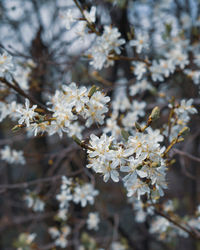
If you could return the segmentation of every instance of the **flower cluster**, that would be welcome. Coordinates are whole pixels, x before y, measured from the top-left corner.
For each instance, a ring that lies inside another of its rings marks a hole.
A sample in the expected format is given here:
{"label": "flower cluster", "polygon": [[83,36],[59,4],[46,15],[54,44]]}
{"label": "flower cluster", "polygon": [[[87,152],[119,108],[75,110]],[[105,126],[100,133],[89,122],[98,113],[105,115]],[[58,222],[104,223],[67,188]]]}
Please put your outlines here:
{"label": "flower cluster", "polygon": [[128,192],[127,196],[131,196],[136,193],[139,199],[141,195],[147,194],[153,198],[157,198],[164,195],[163,190],[167,187],[165,178],[166,172],[166,166],[162,155],[165,149],[164,147],[161,147],[160,143],[163,139],[158,130],[154,131],[151,129],[147,129],[147,133],[136,132],[134,136],[130,136],[126,142],[115,143],[114,137],[103,134],[100,138],[92,134],[89,141],[90,149],[88,149],[89,161],[88,168],[92,168],[97,173],[101,173],[105,182],[107,182],[110,178],[115,182],[119,182],[119,170],[122,174],[126,173],[122,180]]}
{"label": "flower cluster", "polygon": [[29,208],[30,208],[35,212],[43,212],[44,210],[45,205],[44,201],[39,198],[41,197],[39,197],[34,193],[30,193],[30,192],[24,196],[24,199],[28,207]]}
{"label": "flower cluster", "polygon": [[55,227],[50,227],[48,231],[51,236],[55,241],[55,244],[57,247],[66,248],[68,244],[67,236],[70,234],[71,230],[72,229],[68,226],[62,226],[60,230],[59,230]]}
{"label": "flower cluster", "polygon": [[110,26],[104,26],[104,31],[102,35],[97,37],[95,42],[89,52],[91,54],[92,60],[89,65],[93,65],[94,68],[100,70],[104,67],[108,67],[114,64],[114,62],[111,57],[115,55],[115,52],[118,56],[121,52],[119,47],[124,44],[125,40],[121,38],[119,38],[121,35],[117,28],[113,28]]}
{"label": "flower cluster", "polygon": [[78,88],[75,83],[71,83],[69,86],[65,85],[62,87],[62,91],[57,90],[54,96],[53,95],[47,104],[52,107],[49,109],[52,114],[50,118],[41,115],[36,111],[37,105],[30,107],[30,103],[28,99],[26,99],[25,108],[21,107],[16,110],[19,115],[20,115],[19,124],[24,124],[33,132],[35,136],[39,133],[43,133],[46,132],[50,135],[57,133],[61,136],[65,132],[72,136],[75,134],[81,139],[81,131],[83,130],[83,126],[80,126],[77,122],[73,122],[78,119],[78,115],[82,116],[86,121],[85,126],[90,127],[94,123],[103,124],[105,115],[104,114],[108,111],[107,104],[111,99],[103,93],[99,91],[92,91],[97,89],[94,87],[87,89],[86,87],[82,87]]}
{"label": "flower cluster", "polygon": [[66,209],[66,211],[69,207],[70,200],[71,202],[72,200],[75,204],[79,204],[83,207],[85,207],[87,204],[88,203],[91,205],[95,204],[94,203],[94,199],[98,194],[99,193],[98,190],[95,190],[92,184],[88,183],[82,184],[82,185],[77,183],[74,187],[74,181],[73,183],[72,179],[67,179],[64,175],[62,178],[62,182],[61,189],[60,193],[56,195],[56,198],[59,202],[59,206],[60,210]]}
{"label": "flower cluster", "polygon": [[180,228],[169,222],[170,221],[165,218],[160,216],[157,216],[153,222],[152,222],[150,230],[150,233],[154,234],[158,234],[160,240],[168,240],[172,238],[177,236],[178,235],[183,237],[187,237],[189,235],[184,231],[180,229]]}

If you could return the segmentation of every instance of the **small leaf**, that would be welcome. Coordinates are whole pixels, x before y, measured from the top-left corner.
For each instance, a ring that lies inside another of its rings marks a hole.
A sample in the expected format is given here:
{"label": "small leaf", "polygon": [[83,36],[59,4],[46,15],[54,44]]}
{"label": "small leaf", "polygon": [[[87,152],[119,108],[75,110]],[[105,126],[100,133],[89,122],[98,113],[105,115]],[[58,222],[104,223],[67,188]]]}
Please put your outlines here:
{"label": "small leaf", "polygon": [[121,133],[122,137],[127,141],[129,137],[130,136],[128,132],[124,130],[122,130]]}

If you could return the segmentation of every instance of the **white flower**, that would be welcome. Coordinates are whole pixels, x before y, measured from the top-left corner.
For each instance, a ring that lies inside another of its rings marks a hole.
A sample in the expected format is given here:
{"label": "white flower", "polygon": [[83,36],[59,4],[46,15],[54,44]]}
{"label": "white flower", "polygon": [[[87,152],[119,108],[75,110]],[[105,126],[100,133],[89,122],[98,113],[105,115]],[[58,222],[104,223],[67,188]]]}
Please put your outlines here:
{"label": "white flower", "polygon": [[64,84],[63,89],[65,93],[68,100],[68,103],[73,106],[75,106],[77,112],[79,112],[83,109],[85,104],[89,101],[89,98],[87,97],[88,91],[86,87],[82,87],[78,88],[74,82],[69,85],[70,86],[65,85]]}
{"label": "white flower", "polygon": [[182,69],[186,68],[184,67],[189,64],[188,55],[184,52],[183,51],[181,47],[177,46],[176,48],[170,51],[166,54],[166,57],[173,61],[173,63],[177,66],[178,66]]}
{"label": "white flower", "polygon": [[56,240],[55,243],[55,245],[62,248],[66,248],[68,243],[68,241],[62,233]]}
{"label": "white flower", "polygon": [[152,85],[145,79],[144,79],[140,81],[139,81],[135,84],[131,86],[130,87],[130,94],[131,96],[135,96],[137,94],[144,92],[144,91],[153,89]]}
{"label": "white flower", "polygon": [[44,201],[42,201],[39,197],[35,197],[35,195],[28,194],[24,196],[24,199],[26,203],[29,208],[33,208],[31,209],[35,212],[43,212],[44,210],[45,205]]}
{"label": "white flower", "polygon": [[23,151],[19,151],[13,150],[12,153],[12,159],[13,163],[17,164],[21,164],[24,165],[26,161],[25,160],[23,153]]}
{"label": "white flower", "polygon": [[135,179],[137,180],[133,183],[127,183],[126,187],[128,192],[127,195],[129,197],[135,194],[137,194],[138,199],[140,199],[140,195],[141,196],[145,194],[150,194],[150,189],[148,185],[144,182],[139,179]]}
{"label": "white flower", "polygon": [[60,209],[57,214],[57,217],[62,220],[65,221],[67,218],[67,214],[68,210],[66,208],[64,209]]}
{"label": "white flower", "polygon": [[108,109],[106,105],[110,100],[110,97],[106,96],[102,93],[99,91],[98,91],[94,93],[87,104],[87,109],[84,110],[83,115],[84,118],[87,119],[86,123],[86,127],[90,127],[94,122],[96,122],[102,125],[104,123],[105,113],[108,112]]}
{"label": "white flower", "polygon": [[61,190],[61,192],[60,193],[56,195],[56,198],[59,202],[60,203],[59,206],[61,209],[66,208],[68,208],[69,204],[69,201],[71,201],[73,197],[71,193],[71,189],[69,188],[65,190]]}
{"label": "white flower", "polygon": [[111,136],[115,137],[116,139],[120,137],[121,135],[121,129],[119,125],[118,127],[117,121],[115,117],[114,115],[113,117],[113,113],[110,119],[109,117],[106,121],[106,126],[103,130],[103,132],[107,134],[107,133],[111,133]]}
{"label": "white flower", "polygon": [[63,12],[61,16],[64,20],[65,26],[68,31],[71,27],[71,24],[75,22],[76,20],[76,16],[75,18],[74,13],[72,9],[70,9],[65,12]]}
{"label": "white flower", "polygon": [[71,233],[71,228],[68,226],[63,226],[61,229],[62,234],[66,237],[67,236]]}
{"label": "white flower", "polygon": [[148,133],[150,142],[151,141],[158,142],[162,142],[164,140],[164,136],[160,134],[160,130],[158,129],[154,130],[150,127],[149,126],[146,130]]}
{"label": "white flower", "polygon": [[18,104],[14,101],[12,101],[12,102],[8,104],[3,102],[0,102],[0,122],[8,116],[13,120],[15,120],[19,118],[21,116],[15,111],[18,109],[22,107],[22,105],[20,104]]}
{"label": "white flower", "polygon": [[93,151],[88,150],[89,155],[91,158],[99,156],[98,157],[103,160],[104,160],[106,156],[106,153],[108,153],[110,149],[109,148],[112,143],[113,139],[113,137],[109,137],[105,134],[102,134],[100,138],[93,134],[91,134],[89,143]]}
{"label": "white flower", "polygon": [[21,151],[11,150],[11,149],[8,145],[6,146],[1,150],[0,149],[0,153],[1,159],[11,164],[20,164],[24,165],[26,161],[25,160],[24,156],[23,155],[23,151]]}
{"label": "white flower", "polygon": [[98,225],[100,221],[98,213],[89,213],[88,215],[87,224],[87,228],[90,230],[96,230],[98,229]]}
{"label": "white flower", "polygon": [[45,122],[35,123],[30,124],[29,128],[28,128],[29,130],[28,131],[32,132],[34,135],[35,136],[39,135],[37,134],[42,134],[47,131],[48,131],[50,127],[48,121]]}
{"label": "white flower", "polygon": [[107,67],[114,64],[112,59],[111,61],[108,57],[111,51],[117,53],[115,54],[119,54],[121,53],[120,48],[120,46],[124,44],[126,40],[122,39],[118,39],[121,35],[117,28],[113,28],[109,26],[104,26],[104,31],[102,35],[102,36],[97,37],[95,42],[91,49],[89,51],[93,60],[89,63],[95,68],[100,70],[104,67],[103,66]]}
{"label": "white flower", "polygon": [[141,80],[144,74],[144,72],[145,74],[147,70],[146,68],[146,64],[142,62],[133,62],[134,67],[135,66],[133,70],[135,75],[137,76],[137,80]]}
{"label": "white flower", "polygon": [[153,60],[152,65],[149,69],[150,69],[151,75],[153,81],[164,81],[163,73],[163,69],[157,61]]}
{"label": "white flower", "polygon": [[186,100],[184,99],[182,100],[181,101],[180,106],[176,109],[175,110],[176,113],[178,114],[182,114],[186,112],[192,114],[198,113],[197,112],[196,107],[195,109],[192,105],[193,101],[193,99]]}
{"label": "white flower", "polygon": [[18,83],[21,88],[25,90],[28,90],[29,87],[28,82],[31,71],[30,68],[26,68],[19,65],[18,64],[14,73],[14,77],[15,79]]}
{"label": "white flower", "polygon": [[128,109],[130,109],[131,104],[128,98],[126,93],[126,89],[125,89],[122,87],[118,87],[117,89],[116,87],[115,93],[115,97],[111,104],[112,104],[112,108],[114,112],[113,116],[114,114],[115,118],[118,114],[118,111],[124,112]]}
{"label": "white flower", "polygon": [[115,182],[119,182],[119,174],[117,170],[116,169],[117,166],[113,165],[111,162],[107,161],[106,161],[102,164],[101,168],[102,169],[97,172],[104,174],[102,175],[104,175],[103,178],[106,183],[109,179],[110,178]]}
{"label": "white flower", "polygon": [[4,53],[0,54],[0,77],[6,76],[5,75],[6,72],[10,72],[13,71],[14,67],[14,65],[13,61],[12,56],[7,53],[8,52],[2,52]]}
{"label": "white flower", "polygon": [[4,120],[9,114],[10,113],[8,107],[6,103],[2,102],[0,102],[0,122]]}
{"label": "white flower", "polygon": [[80,203],[82,207],[85,207],[87,204],[88,203],[92,205],[94,203],[94,199],[96,195],[97,196],[99,192],[98,191],[94,189],[93,185],[87,183],[81,186],[76,186],[74,190],[73,200],[76,204]]}
{"label": "white flower", "polygon": [[125,250],[126,249],[125,246],[124,246],[119,242],[112,242],[111,246],[111,250]]}
{"label": "white flower", "polygon": [[58,237],[60,234],[59,230],[55,227],[50,227],[48,230],[49,233],[53,239]]}
{"label": "white flower", "polygon": [[200,217],[196,218],[193,218],[188,221],[188,225],[191,227],[196,228],[198,230],[200,230]]}
{"label": "white flower", "polygon": [[195,58],[194,61],[196,65],[200,67],[200,52],[199,54],[195,54],[194,57]]}
{"label": "white flower", "polygon": [[65,248],[68,244],[67,236],[70,234],[71,230],[72,229],[68,226],[63,226],[60,231],[55,227],[50,227],[48,230],[48,231],[53,239],[55,239],[55,245],[62,248]]}
{"label": "white flower", "polygon": [[23,124],[25,121],[26,126],[28,127],[30,126],[30,122],[33,121],[34,117],[38,114],[37,113],[33,111],[37,108],[37,105],[33,105],[30,109],[30,103],[28,99],[26,99],[25,102],[25,108],[20,108],[16,110],[21,116],[21,117],[18,122],[20,123],[18,124]]}
{"label": "white flower", "polygon": [[127,113],[122,120],[122,125],[123,123],[124,127],[130,128],[128,127],[132,128],[135,123],[139,118],[140,117],[144,116],[145,115],[145,111],[144,110],[146,106],[146,103],[142,101],[141,102],[135,101],[133,101],[130,107],[130,111],[128,112]]}
{"label": "white flower", "polygon": [[33,234],[27,234],[27,236],[26,243],[30,245],[36,237],[36,233],[31,233]]}
{"label": "white flower", "polygon": [[150,232],[153,233],[161,233],[165,232],[170,225],[170,223],[167,219],[160,216],[157,216],[156,218],[151,224]]}
{"label": "white flower", "polygon": [[195,84],[199,84],[200,82],[200,70],[194,70],[186,69],[185,71],[184,69],[184,74],[185,72],[187,76],[192,79]]}
{"label": "white flower", "polygon": [[96,19],[96,7],[94,6],[93,5],[90,11],[91,12],[89,12],[85,10],[83,11],[84,15],[88,22],[93,23],[95,23]]}
{"label": "white flower", "polygon": [[8,104],[8,109],[9,117],[13,120],[15,121],[16,120],[20,117],[20,114],[16,112],[18,108],[19,110],[22,106],[22,104],[19,104],[15,102],[17,101],[12,101],[12,102]]}
{"label": "white flower", "polygon": [[134,39],[129,42],[130,46],[136,47],[136,51],[137,53],[141,53],[143,51],[141,50],[149,47],[148,42],[149,38],[148,40],[148,36],[147,34],[143,34],[138,32],[136,34],[136,39]]}
{"label": "white flower", "polygon": [[61,190],[68,189],[71,184],[72,186],[72,181],[71,177],[70,179],[65,176],[62,176],[62,181]]}
{"label": "white flower", "polygon": [[129,160],[129,165],[123,166],[120,167],[120,171],[123,172],[128,172],[128,176],[127,174],[123,179],[123,180],[125,184],[126,185],[131,184],[135,182],[137,178],[137,168],[141,165],[142,161],[139,159],[134,159],[134,157],[130,157]]}
{"label": "white flower", "polygon": [[40,198],[36,198],[34,202],[33,209],[34,213],[35,212],[41,211],[40,212],[44,211],[45,204]]}
{"label": "white flower", "polygon": [[164,60],[160,59],[162,60],[159,60],[159,64],[161,72],[163,73],[165,77],[169,77],[170,75],[170,74],[174,73],[175,69],[175,65],[172,59]]}
{"label": "white flower", "polygon": [[4,149],[3,148],[0,152],[1,156],[1,159],[8,162],[9,163],[13,163],[12,152],[9,146],[5,146]]}
{"label": "white flower", "polygon": [[87,165],[88,168],[92,167],[94,171],[98,173],[102,173],[104,176],[104,180],[106,183],[110,177],[113,181],[118,182],[119,180],[119,174],[117,170],[116,171],[117,164],[114,164],[110,161],[113,157],[114,151],[110,149],[113,139],[113,137],[109,137],[105,134],[102,134],[100,138],[99,138],[93,134],[89,137],[91,138],[90,143],[92,149],[93,147],[93,151],[89,150],[88,151],[90,158],[97,158],[93,160],[92,159],[91,163]]}

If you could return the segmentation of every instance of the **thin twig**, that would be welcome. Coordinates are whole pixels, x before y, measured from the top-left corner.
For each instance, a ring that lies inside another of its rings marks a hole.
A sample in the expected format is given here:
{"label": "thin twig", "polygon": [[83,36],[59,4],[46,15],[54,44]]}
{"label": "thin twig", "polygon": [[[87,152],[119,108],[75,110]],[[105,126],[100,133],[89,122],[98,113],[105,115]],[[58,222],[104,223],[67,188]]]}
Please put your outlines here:
{"label": "thin twig", "polygon": [[30,186],[43,183],[47,182],[56,181],[60,179],[61,179],[62,176],[60,175],[56,176],[55,176],[44,178],[39,179],[27,182],[13,184],[9,184],[1,185],[0,188],[0,192],[2,192],[8,189],[15,189],[26,188]]}
{"label": "thin twig", "polygon": [[12,84],[4,78],[2,77],[0,77],[0,82],[4,83],[6,85],[10,88],[14,90],[19,94],[24,97],[30,100],[32,104],[36,104],[41,108],[45,110],[46,112],[50,113],[50,112],[46,107],[46,106],[41,103],[34,98],[29,95],[26,93],[20,88],[19,89],[19,84],[14,80],[14,83],[17,83],[17,84],[14,85]]}
{"label": "thin twig", "polygon": [[173,148],[175,149],[173,149],[176,155],[177,154],[182,155],[190,159],[195,161],[200,162],[200,158],[197,157],[192,155],[189,153],[182,151],[178,149]]}

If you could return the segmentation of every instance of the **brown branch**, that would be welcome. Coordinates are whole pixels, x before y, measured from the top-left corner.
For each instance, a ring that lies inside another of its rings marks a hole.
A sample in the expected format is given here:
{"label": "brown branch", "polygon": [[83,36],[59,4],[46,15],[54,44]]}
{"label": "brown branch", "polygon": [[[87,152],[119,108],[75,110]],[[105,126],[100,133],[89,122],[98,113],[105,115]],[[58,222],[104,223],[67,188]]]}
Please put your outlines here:
{"label": "brown branch", "polygon": [[56,176],[55,176],[44,178],[39,179],[27,182],[12,184],[10,184],[0,185],[0,193],[6,191],[8,189],[17,189],[26,188],[30,186],[43,183],[47,182],[56,181],[60,179],[61,179],[62,176],[60,175]]}
{"label": "brown branch", "polygon": [[0,233],[8,227],[15,225],[17,225],[29,222],[34,221],[34,222],[43,220],[47,218],[52,218],[55,213],[56,212],[47,212],[49,213],[41,214],[34,214],[23,216],[17,217],[13,217],[12,220],[7,220],[7,218],[3,217],[0,222]]}
{"label": "brown branch", "polygon": [[[0,193],[1,193],[7,190],[8,189],[16,189],[27,188],[27,187],[43,183],[49,182],[53,182],[61,179],[62,175],[55,175],[57,176],[45,177],[47,178],[42,178],[27,182],[18,183],[14,184],[10,184],[0,185]],[[80,169],[82,170],[79,170],[72,172],[66,175],[69,177],[75,176],[81,173],[84,170]]]}
{"label": "brown branch", "polygon": [[134,61],[139,62],[137,61],[145,63],[147,66],[151,66],[151,64],[147,59],[143,59],[136,57],[132,57],[120,56],[116,55],[114,56],[110,55],[109,57],[108,55],[108,59],[113,60],[121,60],[130,61]]}
{"label": "brown branch", "polygon": [[13,80],[15,84],[15,85],[12,84],[4,78],[2,77],[0,77],[0,82],[4,83],[6,85],[10,88],[14,90],[19,94],[24,97],[30,100],[32,104],[36,104],[41,108],[46,111],[46,112],[51,113],[46,107],[46,106],[41,103],[34,98],[29,95],[20,88],[18,83],[14,80]]}
{"label": "brown branch", "polygon": [[170,217],[166,214],[159,210],[156,209],[154,210],[156,214],[161,216],[163,217],[176,226],[181,229],[185,232],[189,234],[192,238],[199,240],[200,240],[200,234],[193,230],[190,230],[186,227],[182,225],[175,220]]}
{"label": "brown branch", "polygon": [[189,153],[182,151],[178,149],[173,149],[176,155],[177,154],[182,155],[190,159],[195,161],[200,162],[200,158],[197,157],[192,155]]}

